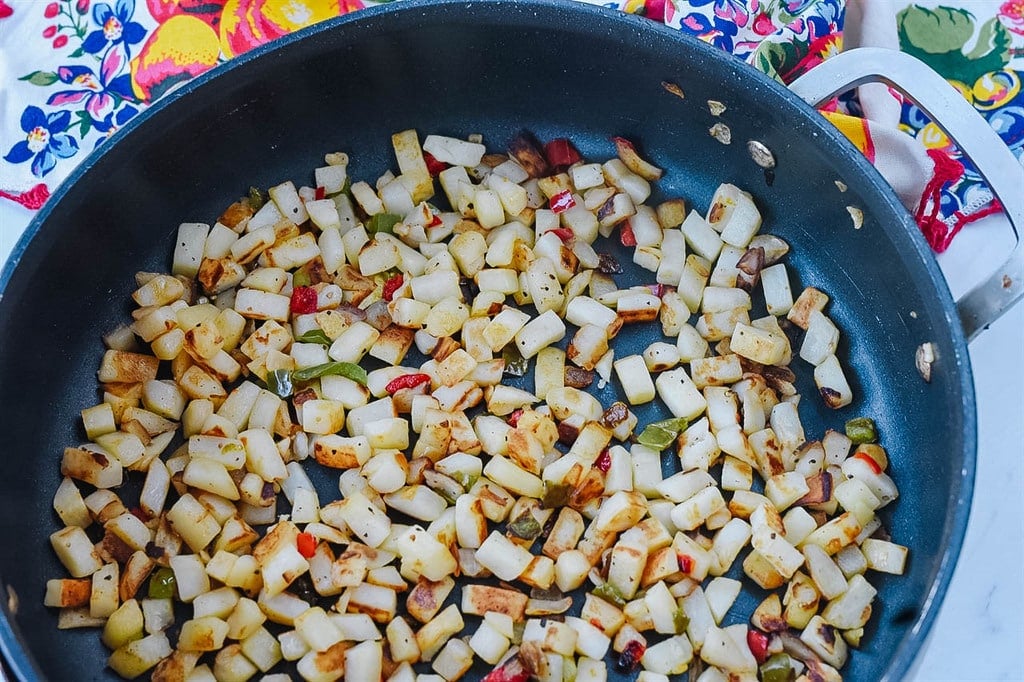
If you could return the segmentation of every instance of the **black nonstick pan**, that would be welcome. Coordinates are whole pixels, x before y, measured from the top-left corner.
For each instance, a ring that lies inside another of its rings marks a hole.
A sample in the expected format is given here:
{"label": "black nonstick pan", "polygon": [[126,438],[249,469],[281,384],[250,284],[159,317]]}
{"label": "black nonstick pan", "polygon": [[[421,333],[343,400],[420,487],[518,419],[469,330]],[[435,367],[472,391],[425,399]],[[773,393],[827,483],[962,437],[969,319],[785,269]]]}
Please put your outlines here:
{"label": "black nonstick pan", "polygon": [[[497,148],[525,128],[541,139],[570,136],[586,157],[607,158],[614,154],[610,134],[638,140],[651,160],[667,170],[658,190],[705,209],[717,184],[729,181],[753,193],[769,229],[793,245],[788,263],[802,285],[813,285],[831,295],[830,315],[844,333],[839,352],[852,379],[856,402],[836,412],[824,407],[805,377],[801,412],[808,434],[836,428],[855,415],[876,419],[902,495],[887,518],[892,537],[911,548],[906,576],[874,576],[879,593],[871,626],[844,673],[855,680],[902,680],[924,640],[950,579],[965,531],[975,466],[975,403],[964,329],[938,268],[912,220],[882,178],[842,136],[793,93],[703,43],[641,19],[570,2],[457,2],[441,0],[378,7],[317,26],[236,59],[165,98],[83,163],[34,221],[0,277],[0,581],[4,585],[0,645],[12,673],[20,679],[114,679],[95,630],[57,631],[55,613],[42,606],[45,579],[64,575],[47,539],[60,525],[51,505],[63,447],[83,441],[78,411],[96,403],[95,373],[103,349],[101,335],[128,318],[128,299],[138,270],[168,270],[177,225],[185,221],[212,221],[251,185],[266,187],[290,178],[303,183],[326,151],[347,150],[353,176],[372,179],[391,166],[390,134],[407,128],[461,136],[477,132]],[[915,352],[923,343],[935,344],[930,383],[915,368]],[[729,622],[744,621],[757,601],[756,589],[734,606]],[[749,142],[771,153],[771,169],[754,162]],[[729,127],[730,145],[708,133],[716,122]],[[804,84],[807,97],[828,96],[821,85]],[[710,114],[708,100],[726,104],[721,117]],[[991,310],[967,327],[971,333],[993,317]],[[855,228],[849,206],[863,213],[863,225]]]}

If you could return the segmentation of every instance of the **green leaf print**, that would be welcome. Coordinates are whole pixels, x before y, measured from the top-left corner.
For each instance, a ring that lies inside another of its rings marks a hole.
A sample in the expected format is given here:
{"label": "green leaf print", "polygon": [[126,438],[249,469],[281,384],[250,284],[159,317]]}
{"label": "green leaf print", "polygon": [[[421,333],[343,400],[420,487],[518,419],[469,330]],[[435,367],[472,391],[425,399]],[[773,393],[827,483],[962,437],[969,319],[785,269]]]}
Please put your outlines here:
{"label": "green leaf print", "polygon": [[981,26],[975,47],[967,55],[968,59],[975,60],[992,59],[997,56],[999,60],[998,67],[992,70],[999,70],[1008,63],[1010,58],[1011,37],[1001,22],[996,17],[992,17]]}
{"label": "green leaf print", "polygon": [[776,80],[783,82],[782,75],[793,69],[801,56],[795,43],[774,43],[766,40],[757,47],[753,61],[753,65],[758,69]]}
{"label": "green leaf print", "polygon": [[958,81],[970,86],[984,74],[1003,69],[1010,60],[1011,38],[1004,26],[994,17],[978,28],[974,47],[966,54],[963,48],[972,41],[976,31],[976,25],[973,16],[965,10],[943,7],[931,10],[914,5],[902,10],[897,17],[900,46],[901,50],[919,58],[947,79]]}
{"label": "green leaf print", "polygon": [[974,33],[974,20],[972,15],[965,10],[945,7],[941,7],[931,10],[915,5],[902,10],[897,16],[901,48],[905,50],[906,44],[926,53],[940,54],[952,51],[959,51]]}
{"label": "green leaf print", "polygon": [[44,87],[56,83],[59,79],[57,74],[53,72],[35,71],[22,77],[17,80],[27,81],[31,84]]}

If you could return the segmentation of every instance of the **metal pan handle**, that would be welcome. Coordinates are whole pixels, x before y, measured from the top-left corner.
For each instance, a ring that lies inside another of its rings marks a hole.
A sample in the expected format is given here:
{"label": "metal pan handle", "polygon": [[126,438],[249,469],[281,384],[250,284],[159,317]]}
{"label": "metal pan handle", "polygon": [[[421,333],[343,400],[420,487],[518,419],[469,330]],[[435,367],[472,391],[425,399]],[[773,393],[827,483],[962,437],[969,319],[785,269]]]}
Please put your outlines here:
{"label": "metal pan handle", "polygon": [[923,62],[907,54],[890,49],[865,47],[842,53],[823,62],[791,84],[791,89],[811,105],[817,105],[853,88],[867,83],[882,82],[902,92],[932,119],[973,163],[1002,204],[1016,236],[1016,243],[1005,264],[959,299],[956,304],[966,338],[970,341],[1024,297],[1024,248],[1021,243],[1021,233],[1024,228],[1024,169],[994,130],[955,89]]}

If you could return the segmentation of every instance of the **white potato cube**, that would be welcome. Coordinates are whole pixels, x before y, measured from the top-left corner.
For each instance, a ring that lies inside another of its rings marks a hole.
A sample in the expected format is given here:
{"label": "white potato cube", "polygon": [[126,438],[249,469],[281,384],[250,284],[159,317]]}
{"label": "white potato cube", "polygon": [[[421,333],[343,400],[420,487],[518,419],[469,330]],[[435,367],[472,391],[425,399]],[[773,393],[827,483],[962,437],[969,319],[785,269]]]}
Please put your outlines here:
{"label": "white potato cube", "polygon": [[641,404],[652,401],[656,394],[655,384],[641,355],[632,355],[614,361],[614,368],[628,400],[633,405]]}

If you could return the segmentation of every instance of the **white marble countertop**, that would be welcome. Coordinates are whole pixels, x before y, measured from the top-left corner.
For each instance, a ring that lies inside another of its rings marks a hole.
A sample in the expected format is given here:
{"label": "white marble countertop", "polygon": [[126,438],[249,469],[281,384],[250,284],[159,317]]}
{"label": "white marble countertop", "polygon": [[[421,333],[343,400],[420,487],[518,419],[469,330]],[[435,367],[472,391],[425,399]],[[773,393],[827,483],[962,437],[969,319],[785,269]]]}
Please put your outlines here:
{"label": "white marble countertop", "polygon": [[[979,439],[976,477],[969,525],[957,568],[926,647],[918,661],[917,681],[948,680],[1024,680],[1024,517],[1020,512],[1024,496],[1021,477],[1024,472],[1024,305],[1019,304],[970,344],[970,351],[977,401]],[[996,267],[1012,245],[1012,233],[1005,217],[999,216],[966,228],[939,261],[954,296],[958,296]]]}
{"label": "white marble countertop", "polygon": [[[927,645],[918,661],[914,679],[918,682],[937,680],[1024,680],[1024,526],[1022,480],[1024,469],[1024,305],[1019,305],[971,343],[970,351],[977,395],[979,431],[978,464],[970,521],[959,563]],[[1002,216],[989,218],[967,228],[939,260],[955,297],[992,270],[1009,249],[1013,239],[1007,221]],[[28,212],[0,209],[0,263],[5,261],[29,219]]]}

